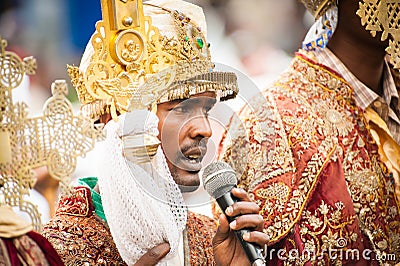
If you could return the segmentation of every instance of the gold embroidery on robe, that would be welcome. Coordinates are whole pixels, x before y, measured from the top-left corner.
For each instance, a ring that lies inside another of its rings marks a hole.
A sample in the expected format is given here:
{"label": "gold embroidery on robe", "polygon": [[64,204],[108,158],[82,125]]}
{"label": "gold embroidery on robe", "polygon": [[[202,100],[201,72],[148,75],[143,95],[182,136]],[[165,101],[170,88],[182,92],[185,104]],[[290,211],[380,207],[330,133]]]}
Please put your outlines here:
{"label": "gold embroidery on robe", "polygon": [[[340,201],[343,206],[341,217],[341,224],[345,224],[346,229],[335,226],[320,235],[320,241],[345,235],[350,248],[356,247],[360,249],[371,248],[376,255],[395,254],[400,261],[400,223],[399,206],[394,195],[394,190],[388,171],[379,158],[378,149],[370,133],[362,111],[354,104],[352,88],[345,80],[332,70],[311,60],[313,54],[302,52],[297,54],[290,67],[271,87],[266,89],[245,107],[240,114],[241,119],[231,122],[222,144],[222,153],[219,157],[234,167],[242,170],[239,185],[247,190],[259,205],[265,220],[265,232],[270,236],[270,245],[288,245],[295,239],[294,235],[304,236],[299,231],[305,219],[310,222],[314,215],[324,223],[326,218],[339,220],[335,216]],[[254,133],[264,121],[274,130],[263,138]],[[322,207],[329,213],[313,212],[322,201],[328,207]],[[311,240],[299,238],[303,245],[312,245]],[[268,138],[274,145],[264,145]],[[268,110],[268,116],[264,115],[261,110]],[[319,220],[313,220],[317,226]]]}

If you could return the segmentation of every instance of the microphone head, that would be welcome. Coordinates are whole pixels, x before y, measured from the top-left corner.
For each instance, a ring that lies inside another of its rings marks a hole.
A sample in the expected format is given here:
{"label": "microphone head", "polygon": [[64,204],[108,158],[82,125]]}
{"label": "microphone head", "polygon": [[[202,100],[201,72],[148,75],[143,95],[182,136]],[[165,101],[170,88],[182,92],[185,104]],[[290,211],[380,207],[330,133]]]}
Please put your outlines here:
{"label": "microphone head", "polygon": [[237,180],[235,171],[226,163],[221,161],[217,161],[208,165],[204,170],[202,175],[202,179],[205,190],[214,198],[216,199],[220,197],[231,190],[237,184]]}

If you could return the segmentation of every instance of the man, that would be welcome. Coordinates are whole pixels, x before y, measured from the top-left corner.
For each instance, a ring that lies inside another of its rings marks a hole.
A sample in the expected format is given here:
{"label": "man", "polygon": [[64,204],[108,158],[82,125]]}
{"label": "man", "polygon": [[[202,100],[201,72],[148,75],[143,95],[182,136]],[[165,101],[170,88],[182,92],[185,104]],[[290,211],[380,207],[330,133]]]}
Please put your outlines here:
{"label": "man", "polygon": [[[183,191],[191,191],[199,186],[198,175],[211,131],[207,115],[215,103],[217,95],[222,101],[234,97],[237,92],[236,77],[233,73],[214,72],[208,47],[205,38],[205,19],[201,8],[180,0],[146,2],[142,7],[142,1],[102,1],[103,20],[97,23],[96,30],[85,52],[79,69],[71,67],[70,74],[83,104],[82,111],[94,119],[106,124],[107,137],[103,145],[100,177],[81,180],[83,186],[75,187],[71,193],[61,197],[55,218],[45,226],[43,233],[59,253],[66,265],[86,264],[91,265],[156,265],[248,265],[249,261],[232,231],[247,227],[254,228],[254,232],[244,236],[245,240],[263,246],[267,241],[266,235],[262,233],[263,219],[258,213],[258,206],[251,201],[243,190],[234,189],[233,194],[243,201],[235,204],[226,210],[226,214],[232,217],[240,215],[235,221],[229,224],[225,215],[221,216],[216,234],[216,222],[209,218],[186,211],[179,188]],[[155,107],[156,102],[156,115],[146,109]],[[157,149],[161,140],[161,149]]]}
{"label": "man", "polygon": [[[252,100],[241,112],[241,119],[233,121],[227,132],[221,157],[241,171],[240,187],[244,188],[259,205],[266,223],[264,230],[270,238],[267,256],[272,261],[271,265],[385,265],[396,264],[400,259],[400,228],[399,203],[394,190],[399,187],[399,157],[400,131],[397,81],[398,69],[394,69],[391,64],[398,68],[398,34],[398,13],[390,11],[399,9],[400,1],[303,1],[305,6],[319,19],[316,26],[311,29],[304,46],[310,51],[301,50],[297,53],[290,67],[274,84]],[[372,35],[363,28],[362,24],[372,31]],[[337,23],[336,31],[332,34]]]}

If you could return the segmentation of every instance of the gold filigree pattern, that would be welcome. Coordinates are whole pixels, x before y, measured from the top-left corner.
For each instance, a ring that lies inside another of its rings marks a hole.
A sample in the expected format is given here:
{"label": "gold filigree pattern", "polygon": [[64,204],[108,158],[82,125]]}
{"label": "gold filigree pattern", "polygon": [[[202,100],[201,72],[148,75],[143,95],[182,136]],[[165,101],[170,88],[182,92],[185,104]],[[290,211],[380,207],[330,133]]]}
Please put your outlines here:
{"label": "gold filigree pattern", "polygon": [[381,40],[384,41],[390,36],[389,45],[386,51],[390,56],[391,62],[397,70],[400,68],[400,26],[400,2],[397,0],[364,0],[360,2],[359,9],[356,14],[361,18],[362,25],[371,32],[371,35],[375,37],[377,32],[382,32]]}
{"label": "gold filigree pattern", "polygon": [[282,183],[275,183],[267,189],[261,189],[256,192],[256,194],[259,198],[260,197],[267,199],[272,198],[282,201],[286,201],[289,195],[290,189],[289,187]]}
{"label": "gold filigree pattern", "polygon": [[347,216],[342,213],[345,207],[343,203],[339,201],[332,205],[328,205],[322,200],[318,208],[312,212],[308,210],[303,213],[299,231],[302,241],[304,243],[304,249],[308,251],[305,255],[312,255],[309,257],[305,256],[301,258],[303,263],[314,260],[317,258],[321,259],[325,265],[337,265],[337,263],[343,260],[341,251],[349,249],[358,238],[357,233],[351,232],[348,231],[347,226],[352,224],[356,221],[356,216]]}
{"label": "gold filigree pattern", "polygon": [[[301,175],[302,178],[299,181],[298,189],[291,190],[290,198],[289,196],[286,201],[282,201],[274,199],[259,197],[264,203],[262,210],[266,213],[270,214],[270,222],[272,226],[267,226],[264,231],[269,237],[271,241],[276,241],[288,233],[298,219],[302,212],[306,206],[307,200],[309,195],[314,188],[321,170],[327,162],[326,160],[334,150],[334,144],[331,139],[328,139],[318,147],[318,152],[313,155]],[[266,188],[269,189],[274,189],[274,182]],[[255,194],[257,194],[259,190],[255,189]]]}
{"label": "gold filigree pattern", "polygon": [[330,127],[326,130],[333,131],[334,129],[332,128],[336,128],[338,135],[338,136],[343,137],[347,136],[353,129],[355,127],[350,123],[350,120],[346,120],[347,117],[343,117],[339,112],[333,109],[330,109],[326,111],[325,115],[325,119],[327,127]]}
{"label": "gold filigree pattern", "polygon": [[[383,216],[380,207],[380,202],[389,200],[394,191],[393,184],[386,182],[381,166],[375,155],[370,163],[372,171],[364,168],[363,162],[360,158],[360,152],[354,152],[348,154],[346,162],[344,166],[349,170],[346,175],[346,179],[349,184],[349,190],[354,203],[354,209],[358,215],[358,219],[362,231],[369,237],[375,251],[377,255],[384,256],[391,253],[400,254],[400,235],[399,233],[400,221],[395,221],[399,214],[399,209],[394,206],[385,211]],[[375,223],[379,219],[384,219],[385,223]],[[391,232],[389,235],[385,232]]]}
{"label": "gold filigree pattern", "polygon": [[284,137],[285,133],[282,123],[277,114],[277,110],[273,98],[265,98],[264,95],[256,95],[241,112],[239,117],[234,116],[222,141],[222,151],[219,155],[219,159],[224,161],[231,165],[236,172],[239,180],[239,186],[249,191],[253,190],[258,184],[280,174],[294,171],[294,164],[293,160],[286,160],[286,158],[292,158],[288,143]]}
{"label": "gold filigree pattern", "polygon": [[272,215],[272,212],[270,212],[273,208],[273,206],[271,202],[271,200],[275,200],[275,206],[277,211],[279,212],[283,211],[283,209],[285,202],[287,202],[289,195],[291,191],[290,187],[289,187],[283,183],[273,183],[271,186],[257,190],[254,194],[259,198],[265,199],[265,203],[263,208],[260,210],[260,214],[264,216]]}
{"label": "gold filigree pattern", "polygon": [[25,74],[33,74],[36,67],[36,61],[31,57],[21,60],[16,54],[4,50],[7,44],[5,40],[0,39],[1,43],[0,67],[0,144],[1,148],[0,163],[0,174],[1,178],[0,195],[4,195],[5,203],[11,206],[18,206],[22,211],[27,213],[33,223],[35,230],[40,231],[40,215],[35,205],[24,200],[24,196],[29,193],[29,189],[33,188],[36,179],[32,170],[41,166],[46,166],[51,176],[60,181],[64,188],[68,187],[69,178],[75,169],[77,157],[85,155],[93,147],[96,140],[101,138],[103,134],[100,128],[94,128],[91,120],[80,116],[74,116],[72,106],[66,97],[68,90],[65,81],[57,81],[52,84],[52,97],[48,99],[43,108],[43,116],[39,117],[29,118],[26,103],[13,103],[12,98],[12,90],[19,86]]}

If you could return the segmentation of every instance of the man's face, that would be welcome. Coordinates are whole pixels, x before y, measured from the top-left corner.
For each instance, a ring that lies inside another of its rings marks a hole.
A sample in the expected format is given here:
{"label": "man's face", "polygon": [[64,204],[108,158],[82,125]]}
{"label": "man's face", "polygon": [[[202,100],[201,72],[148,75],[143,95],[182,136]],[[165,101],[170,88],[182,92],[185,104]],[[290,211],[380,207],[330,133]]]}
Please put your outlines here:
{"label": "man's face", "polygon": [[177,100],[160,104],[157,107],[157,115],[159,119],[158,129],[160,133],[159,138],[161,142],[161,146],[165,154],[169,169],[175,181],[180,187],[183,192],[188,192],[196,190],[200,183],[198,173],[202,167],[201,162],[206,152],[207,142],[212,133],[208,117],[208,113],[214,105],[216,101],[214,92],[206,92],[198,94],[184,100]]}

